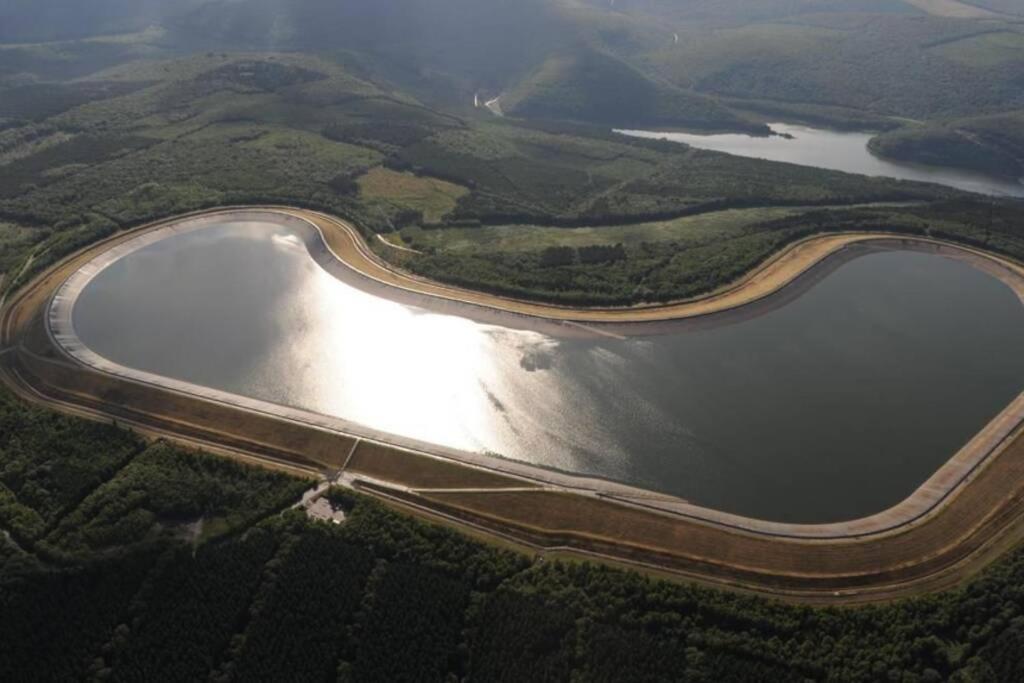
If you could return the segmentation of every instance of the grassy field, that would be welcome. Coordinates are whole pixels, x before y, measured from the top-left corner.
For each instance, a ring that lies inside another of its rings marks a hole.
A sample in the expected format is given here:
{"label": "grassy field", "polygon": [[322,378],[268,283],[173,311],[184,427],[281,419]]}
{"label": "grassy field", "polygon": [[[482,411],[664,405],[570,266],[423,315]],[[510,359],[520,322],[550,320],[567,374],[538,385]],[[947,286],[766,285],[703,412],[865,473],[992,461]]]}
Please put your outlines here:
{"label": "grassy field", "polygon": [[401,234],[406,245],[418,253],[388,251],[385,255],[398,265],[426,277],[486,292],[562,304],[619,305],[674,301],[702,294],[740,277],[786,244],[814,233],[866,230],[940,236],[985,247],[1020,258],[1024,253],[1019,224],[1020,206],[1008,201],[999,207],[973,203],[880,205],[854,207],[770,208],[711,212],[667,221],[602,227],[568,228],[521,225],[436,229],[406,228]]}
{"label": "grassy field", "polygon": [[934,46],[930,50],[946,59],[977,68],[1000,67],[1024,61],[1024,32],[1004,30],[990,32],[944,43]]}
{"label": "grassy field", "polygon": [[401,173],[378,167],[357,178],[361,197],[372,202],[377,201],[393,205],[399,208],[419,212],[426,223],[437,223],[454,210],[459,199],[469,192],[468,188],[434,178],[422,177],[407,173]]}
{"label": "grassy field", "polygon": [[485,488],[522,487],[530,485],[521,480],[508,478],[492,472],[465,467],[443,460],[368,442],[362,441],[357,447],[346,467],[348,471],[387,481],[397,480],[402,485],[412,488]]}
{"label": "grassy field", "polygon": [[561,246],[574,247],[621,244],[635,246],[645,243],[671,242],[687,246],[723,240],[742,235],[745,231],[762,222],[791,216],[807,210],[798,208],[759,208],[720,211],[663,221],[614,226],[567,228],[521,225],[484,226],[473,228],[452,228],[424,229],[418,226],[407,227],[399,233],[405,243],[416,250],[441,252],[455,254],[481,254],[503,252],[526,252]]}

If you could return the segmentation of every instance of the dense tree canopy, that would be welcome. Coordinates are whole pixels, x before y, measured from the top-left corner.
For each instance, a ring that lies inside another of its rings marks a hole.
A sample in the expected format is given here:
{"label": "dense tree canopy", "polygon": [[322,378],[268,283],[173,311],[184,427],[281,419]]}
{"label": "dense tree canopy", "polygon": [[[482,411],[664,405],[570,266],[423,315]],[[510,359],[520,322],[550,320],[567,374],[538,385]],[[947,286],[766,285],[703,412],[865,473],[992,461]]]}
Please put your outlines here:
{"label": "dense tree canopy", "polygon": [[[309,521],[301,510],[278,512],[310,484],[163,446],[143,450],[130,464],[103,475],[108,478],[75,509],[54,512],[51,524],[94,527],[102,523],[104,506],[87,504],[91,497],[129,497],[138,460],[153,457],[147,466],[175,506],[150,505],[149,532],[141,535],[135,526],[110,526],[101,550],[82,543],[80,534],[55,534],[44,539],[4,537],[0,565],[0,676],[5,680],[64,680],[94,676],[119,680],[176,680],[503,681],[852,681],[1012,681],[1024,671],[1024,553],[1016,551],[961,589],[876,607],[827,609],[790,606],[754,597],[667,582],[588,563],[550,562],[485,545],[445,528],[426,524],[350,492],[335,489],[328,499],[349,512],[343,525]],[[61,430],[90,433],[99,452],[138,442],[128,433],[54,415],[22,405],[4,394],[7,419],[20,419],[22,439],[41,445]],[[186,532],[169,524],[168,510],[219,510],[225,521],[213,534]],[[251,487],[251,497],[235,493],[244,481]]]}

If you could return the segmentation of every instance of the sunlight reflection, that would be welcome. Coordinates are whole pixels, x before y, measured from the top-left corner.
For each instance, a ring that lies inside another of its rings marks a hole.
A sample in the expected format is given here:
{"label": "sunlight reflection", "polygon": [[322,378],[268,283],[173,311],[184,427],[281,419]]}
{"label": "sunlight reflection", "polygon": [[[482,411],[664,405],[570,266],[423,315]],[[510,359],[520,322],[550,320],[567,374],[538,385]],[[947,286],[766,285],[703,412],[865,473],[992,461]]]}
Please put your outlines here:
{"label": "sunlight reflection", "polygon": [[[74,305],[75,329],[86,346],[124,366],[345,420],[359,430],[464,451],[486,452],[563,470],[597,475],[672,493],[707,505],[775,519],[852,518],[901,499],[1018,393],[1024,376],[1024,358],[1018,352],[1024,329],[1019,300],[1005,285],[968,265],[922,253],[877,253],[846,263],[793,302],[750,320],[692,331],[621,339],[506,327],[474,321],[472,308],[450,305],[437,313],[362,290],[356,275],[338,268],[314,232],[262,221],[238,221],[173,235],[118,260],[89,283]],[[870,485],[850,487],[870,474]],[[870,467],[863,466],[865,452],[873,454]]]}

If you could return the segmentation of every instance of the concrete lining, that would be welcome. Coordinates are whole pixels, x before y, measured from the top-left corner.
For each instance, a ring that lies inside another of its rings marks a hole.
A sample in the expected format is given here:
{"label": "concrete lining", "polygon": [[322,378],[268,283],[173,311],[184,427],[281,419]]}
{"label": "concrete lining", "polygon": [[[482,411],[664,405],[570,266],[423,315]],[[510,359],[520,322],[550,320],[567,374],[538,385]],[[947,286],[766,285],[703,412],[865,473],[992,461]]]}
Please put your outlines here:
{"label": "concrete lining", "polygon": [[[483,454],[464,452],[396,437],[356,425],[341,418],[295,409],[202,387],[121,366],[101,357],[83,344],[74,331],[72,311],[78,296],[101,271],[124,256],[166,237],[200,229],[222,221],[269,220],[305,230],[313,239],[310,255],[327,268],[344,267],[385,287],[398,287],[338,255],[324,231],[337,224],[356,243],[362,241],[352,227],[320,214],[282,209],[238,209],[182,218],[158,224],[130,239],[117,243],[79,268],[55,292],[46,310],[46,327],[53,343],[72,359],[95,371],[130,382],[154,386],[183,395],[217,402],[312,428],[410,450],[421,455],[500,473],[554,489],[605,499],[659,514],[755,535],[809,541],[860,539],[901,532],[938,512],[1010,442],[1024,423],[1024,392],[904,501],[887,510],[865,518],[832,524],[785,524],[744,517],[694,505],[683,500],[600,479],[575,475]],[[794,293],[789,286],[813,286],[816,274],[835,265],[853,245],[924,250],[963,260],[1005,282],[1024,302],[1024,269],[1013,262],[973,249],[931,239],[864,233],[850,236],[803,269],[789,274],[788,281],[772,290],[733,306],[709,307],[701,302],[686,318],[691,324],[709,318],[751,313],[750,307],[774,305]],[[475,296],[459,303],[488,310],[487,316],[512,316],[520,323],[523,316],[548,324],[556,321],[541,314],[544,305],[534,305],[526,312],[518,305],[503,311],[500,298],[491,297],[492,302]],[[600,320],[582,319],[590,326],[610,326],[617,332],[648,319],[669,326],[673,319],[630,318],[637,309],[621,309],[625,322],[615,321],[610,310]],[[456,297],[458,290],[444,286],[445,294],[429,289],[413,293],[428,298]],[[575,322],[569,309],[552,307],[559,312],[558,320]],[[415,279],[404,285],[413,289]],[[323,217],[331,222],[322,226]]]}

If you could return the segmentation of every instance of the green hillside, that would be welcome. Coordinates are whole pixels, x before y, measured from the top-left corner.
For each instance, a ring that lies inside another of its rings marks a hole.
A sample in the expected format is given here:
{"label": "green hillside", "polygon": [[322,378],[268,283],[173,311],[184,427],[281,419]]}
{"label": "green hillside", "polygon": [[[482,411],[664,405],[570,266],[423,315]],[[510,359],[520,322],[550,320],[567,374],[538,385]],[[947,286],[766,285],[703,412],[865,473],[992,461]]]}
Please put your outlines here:
{"label": "green hillside", "polygon": [[[11,89],[0,113],[11,117],[0,135],[0,219],[10,225],[18,253],[4,255],[11,268],[28,262],[25,278],[69,251],[123,227],[185,211],[232,203],[286,203],[317,207],[352,219],[368,231],[385,232],[413,224],[503,224],[608,225],[636,223],[731,208],[947,199],[959,193],[940,187],[890,181],[688,150],[672,143],[626,138],[599,127],[550,122],[542,124],[478,115],[451,114],[358,77],[332,60],[297,54],[212,52],[181,59],[131,61],[77,81]],[[404,183],[378,183],[384,166]],[[423,187],[444,188],[440,199]],[[426,180],[410,186],[409,172]]]}
{"label": "green hillside", "polygon": [[950,122],[902,129],[890,132],[873,139],[870,145],[873,152],[886,158],[937,165],[949,166],[987,173],[1013,179],[1024,177],[1024,110],[997,115],[955,120]]}
{"label": "green hillside", "polygon": [[[788,117],[849,127],[890,117],[931,120],[989,115],[1024,108],[1024,26],[1007,14],[1001,18],[958,18],[924,4],[893,0],[791,0],[704,2],[693,0],[520,0],[349,0],[184,0],[130,4],[119,0],[72,4],[65,1],[36,14],[24,7],[0,8],[0,87],[69,78],[133,57],[213,51],[299,51],[331,56],[364,78],[413,94],[423,101],[467,112],[478,94],[489,100],[501,93],[504,112],[533,118],[561,118],[619,125],[676,125],[697,128],[748,130],[747,119],[771,120],[771,109]],[[132,42],[119,39],[12,47],[19,43],[131,31],[149,37]],[[1003,0],[986,0],[991,11],[1006,12]]]}
{"label": "green hillside", "polygon": [[1019,24],[894,15],[836,14],[801,15],[771,22],[707,30],[684,24],[678,28],[679,43],[668,42],[650,53],[647,61],[651,69],[678,85],[709,94],[735,98],[844,107],[884,115],[922,119],[979,115],[1024,107],[1024,29]]}
{"label": "green hillside", "polygon": [[620,126],[674,126],[716,130],[726,129],[768,133],[768,127],[747,122],[710,97],[689,92],[652,78],[613,56],[592,49],[550,57],[533,73],[501,97],[501,106],[506,113],[527,118],[578,120]]}
{"label": "green hillside", "polygon": [[181,13],[167,23],[174,42],[192,48],[291,50],[358,53],[369,66],[408,80],[450,80],[469,92],[476,88],[500,86],[528,70],[573,35],[574,28],[551,0],[521,0],[516,3],[472,0],[400,0],[336,2],[329,0],[243,0],[209,0],[193,11]]}

